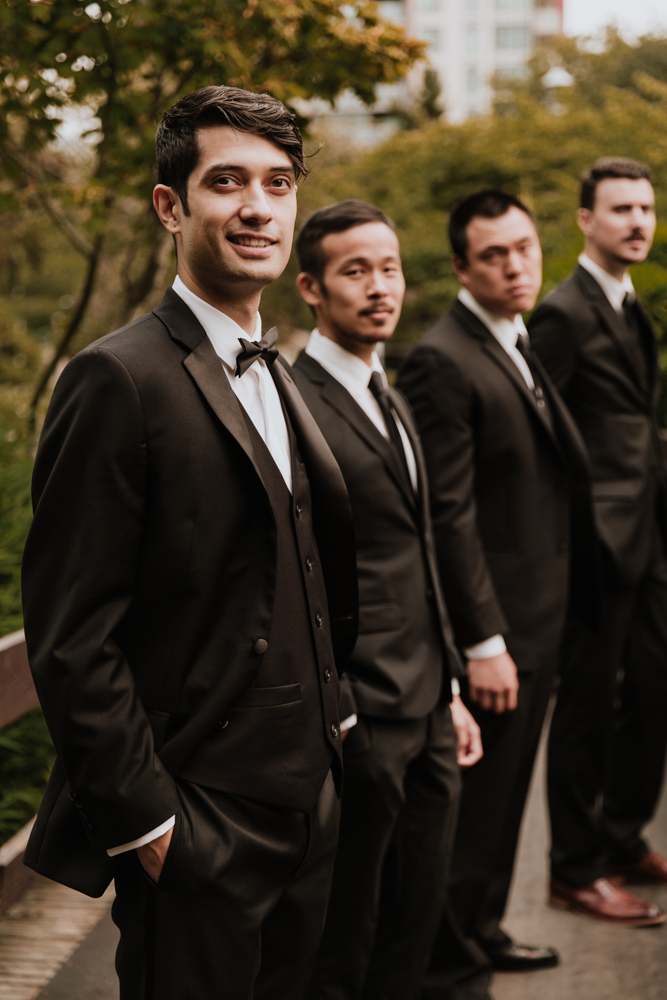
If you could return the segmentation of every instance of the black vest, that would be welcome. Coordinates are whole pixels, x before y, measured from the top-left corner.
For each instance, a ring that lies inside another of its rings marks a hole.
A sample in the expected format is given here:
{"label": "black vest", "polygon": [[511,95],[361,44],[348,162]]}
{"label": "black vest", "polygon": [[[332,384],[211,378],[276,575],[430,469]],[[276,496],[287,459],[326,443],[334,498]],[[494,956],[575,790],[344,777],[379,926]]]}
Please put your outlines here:
{"label": "black vest", "polygon": [[253,797],[267,804],[309,812],[314,805],[331,765],[339,787],[341,774],[338,708],[339,686],[331,645],[326,592],[312,522],[310,485],[289,419],[284,413],[290,440],[293,489],[289,491],[265,443],[244,410],[244,415],[254,450],[256,462],[269,497],[277,528],[277,552],[274,608],[270,632],[261,656],[255,680],[215,733],[194,755],[180,775],[198,784],[245,797],[249,786],[253,787]]}

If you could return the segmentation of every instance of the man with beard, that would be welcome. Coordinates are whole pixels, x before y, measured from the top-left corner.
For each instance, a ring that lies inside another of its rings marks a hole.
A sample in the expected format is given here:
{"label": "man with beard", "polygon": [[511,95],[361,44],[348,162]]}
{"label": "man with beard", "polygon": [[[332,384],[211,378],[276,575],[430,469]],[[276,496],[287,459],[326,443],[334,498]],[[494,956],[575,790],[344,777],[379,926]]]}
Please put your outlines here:
{"label": "man with beard", "polygon": [[407,403],[387,382],[376,348],[391,337],[399,319],[405,287],[398,241],[390,220],[377,208],[361,201],[345,201],[314,213],[301,228],[296,244],[302,269],[297,281],[300,293],[317,317],[317,327],[294,367],[294,379],[337,460],[348,488],[354,521],[360,597],[359,637],[342,685],[341,727],[349,726],[343,749],[345,771],[340,835],[328,913],[309,1000],[417,999],[445,893],[460,790],[457,762],[468,767],[481,757],[479,730],[456,692],[461,669],[439,583],[428,502],[428,487],[420,444]]}
{"label": "man with beard", "polygon": [[215,85],[185,97],[166,112],[157,130],[155,209],[177,248],[178,276],[154,310],[87,347],[71,361],[57,382],[37,454],[33,487],[35,515],[25,552],[23,581],[26,637],[31,665],[58,756],[26,854],[27,863],[52,879],[96,896],[115,878],[114,920],[121,932],[116,962],[122,1000],[299,999],[308,984],[324,920],[336,844],[342,752],[338,714],[338,672],[356,640],[357,591],[353,530],[345,485],[330,451],[275,349],[276,330],[261,336],[261,290],[281,274],[290,256],[296,211],[296,182],[305,171],[301,138],[294,116],[275,98]]}
{"label": "man with beard", "polygon": [[576,273],[540,305],[529,323],[531,342],[570,409],[590,453],[597,534],[602,551],[604,585],[600,628],[596,632],[572,622],[565,644],[560,687],[550,735],[548,781],[552,836],[552,903],[618,924],[637,925],[660,923],[666,918],[657,908],[617,888],[610,875],[645,884],[667,884],[667,861],[650,849],[640,833],[653,814],[661,788],[667,738],[667,587],[665,474],[655,410],[660,390],[656,340],[646,313],[633,288],[627,267],[647,259],[656,226],[653,191],[648,167],[628,159],[602,159],[583,176],[578,222],[586,240]]}

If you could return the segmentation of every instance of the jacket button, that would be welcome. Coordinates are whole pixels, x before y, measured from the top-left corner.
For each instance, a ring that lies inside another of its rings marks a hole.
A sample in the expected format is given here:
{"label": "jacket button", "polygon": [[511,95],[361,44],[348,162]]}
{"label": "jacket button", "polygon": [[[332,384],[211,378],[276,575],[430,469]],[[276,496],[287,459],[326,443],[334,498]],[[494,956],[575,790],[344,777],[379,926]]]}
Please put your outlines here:
{"label": "jacket button", "polygon": [[323,621],[323,619],[320,613],[316,613],[315,620],[317,627],[322,627]]}
{"label": "jacket button", "polygon": [[225,729],[228,725],[229,724],[228,720],[224,720],[226,721],[219,721],[216,726],[216,731],[221,731]]}
{"label": "jacket button", "polygon": [[330,681],[332,674],[330,669],[326,668],[324,672],[324,679],[327,683]]}
{"label": "jacket button", "polygon": [[253,649],[256,655],[263,655],[266,651],[268,647],[268,643],[265,639],[261,638],[255,641]]}
{"label": "jacket button", "polygon": [[295,513],[297,518],[301,518],[302,509],[301,507],[298,503],[295,508]]}
{"label": "jacket button", "polygon": [[332,724],[331,727],[331,734],[334,738],[338,737],[339,733],[339,732],[338,728],[336,724]]}
{"label": "jacket button", "polygon": [[428,587],[426,591],[426,599],[431,600],[434,596],[432,588]]}
{"label": "jacket button", "polygon": [[570,548],[568,541],[559,541],[557,549],[559,554],[564,555],[568,553]]}
{"label": "jacket button", "polygon": [[305,562],[306,568],[308,572],[312,572],[313,567],[313,563],[311,559],[307,558]]}

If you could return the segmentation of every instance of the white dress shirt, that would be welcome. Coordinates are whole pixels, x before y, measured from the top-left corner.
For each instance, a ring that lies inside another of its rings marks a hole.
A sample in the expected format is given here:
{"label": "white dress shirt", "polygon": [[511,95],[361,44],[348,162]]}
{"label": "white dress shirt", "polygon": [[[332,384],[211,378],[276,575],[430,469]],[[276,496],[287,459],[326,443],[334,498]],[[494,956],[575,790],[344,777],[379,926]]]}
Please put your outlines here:
{"label": "white dress shirt", "polygon": [[[516,346],[519,336],[528,338],[527,331],[522,316],[518,313],[513,321],[507,318],[491,312],[479,304],[467,289],[460,289],[458,296],[459,301],[474,314],[476,315],[507,353],[521,374],[530,389],[535,389],[533,377],[527,362]],[[506,651],[505,640],[501,634],[496,634],[483,641],[465,649],[464,654],[468,660],[481,660],[500,655]]]}
{"label": "white dress shirt", "polygon": [[[237,355],[242,351],[239,336],[255,342],[261,340],[261,319],[258,313],[254,331],[251,337],[231,318],[206,302],[188,289],[177,275],[173,284],[173,289],[189,307],[204,329],[222,363],[222,368],[233,390],[270,452],[290,492],[292,488],[292,478],[288,432],[278,392],[265,362],[259,358],[238,378],[234,373]],[[158,827],[138,839],[108,850],[107,854],[112,857],[149,843],[161,836],[174,826],[175,815]]]}
{"label": "white dress shirt", "polygon": [[578,259],[579,264],[588,271],[600,286],[615,312],[619,315],[623,315],[623,305],[626,295],[630,295],[630,301],[634,300],[636,294],[630,274],[626,271],[621,282],[611,275],[583,252]]}
{"label": "white dress shirt", "polygon": [[[376,351],[373,352],[371,366],[330,339],[323,336],[316,327],[312,332],[306,348],[306,354],[315,360],[346,389],[385,438],[389,441],[389,433],[380,407],[369,387],[371,372],[377,372],[381,375],[385,388],[388,384],[385,373]],[[416,494],[418,488],[416,460],[408,436],[397,415],[396,422],[404,449],[411,482]]]}

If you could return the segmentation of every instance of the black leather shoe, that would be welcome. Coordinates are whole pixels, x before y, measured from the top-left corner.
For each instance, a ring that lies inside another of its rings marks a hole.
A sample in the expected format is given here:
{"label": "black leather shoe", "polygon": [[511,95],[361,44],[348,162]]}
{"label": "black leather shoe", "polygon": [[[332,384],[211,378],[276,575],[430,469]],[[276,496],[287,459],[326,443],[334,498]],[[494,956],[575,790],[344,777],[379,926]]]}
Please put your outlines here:
{"label": "black leather shoe", "polygon": [[508,944],[493,950],[489,954],[494,967],[498,971],[516,972],[537,970],[557,966],[560,961],[560,956],[554,948],[518,944],[510,941]]}

